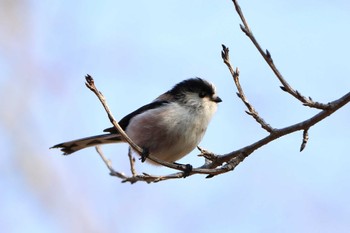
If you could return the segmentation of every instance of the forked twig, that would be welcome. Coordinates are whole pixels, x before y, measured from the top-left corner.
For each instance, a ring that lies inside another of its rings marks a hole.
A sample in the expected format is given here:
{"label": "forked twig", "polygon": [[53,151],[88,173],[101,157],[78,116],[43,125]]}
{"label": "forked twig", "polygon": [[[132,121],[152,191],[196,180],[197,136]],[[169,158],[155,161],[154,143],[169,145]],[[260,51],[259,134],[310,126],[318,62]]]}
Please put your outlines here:
{"label": "forked twig", "polygon": [[273,128],[268,124],[264,121],[264,119],[260,117],[258,113],[254,108],[248,101],[242,88],[239,81],[239,69],[237,68],[236,67],[235,71],[231,65],[229,57],[229,48],[224,45],[222,45],[222,50],[221,55],[224,63],[225,63],[229,70],[233,78],[233,79],[238,91],[237,96],[241,99],[248,109],[249,110],[245,112],[251,116],[260,124],[262,128],[271,133],[273,132]]}
{"label": "forked twig", "polygon": [[[242,21],[243,25],[240,25],[243,32],[248,36],[275,74],[282,84],[281,88],[299,100],[306,106],[321,109],[319,113],[308,119],[284,128],[277,129],[273,128],[262,119],[254,108],[249,102],[239,82],[239,72],[238,68],[234,69],[230,63],[229,54],[229,49],[223,45],[222,56],[223,61],[230,71],[238,91],[237,95],[243,102],[248,109],[246,112],[250,115],[260,124],[262,128],[269,132],[269,135],[249,145],[237,150],[221,155],[209,152],[199,147],[198,149],[201,151],[201,156],[205,158],[205,163],[201,166],[197,168],[193,168],[189,175],[198,174],[206,174],[208,178],[233,170],[248,156],[258,149],[276,139],[297,131],[303,130],[303,140],[300,148],[301,152],[305,147],[308,140],[308,132],[311,127],[326,118],[345,105],[350,102],[350,92],[338,99],[327,104],[315,102],[310,98],[306,98],[297,91],[293,89],[283,77],[275,66],[271,56],[268,50],[263,51],[254,36],[247,22],[237,1],[233,0],[236,10]],[[173,163],[168,163],[160,160],[149,155],[148,159],[167,167],[181,171],[175,173],[163,176],[156,176],[145,173],[138,175],[134,166],[135,160],[132,155],[130,149],[128,154],[129,158],[131,172],[131,176],[126,176],[124,173],[118,172],[113,169],[111,161],[104,156],[101,150],[97,146],[96,150],[108,168],[111,175],[120,178],[124,182],[134,183],[140,181],[151,183],[172,179],[176,179],[185,177],[184,171],[187,169],[186,165]],[[104,107],[111,122],[131,148],[142,156],[143,149],[137,146],[125,133],[120,127],[112,115],[101,92],[98,91],[91,76],[86,76],[86,86],[95,93]]]}
{"label": "forked twig", "polygon": [[95,148],[98,154],[100,155],[101,159],[102,159],[109,170],[110,171],[110,175],[115,176],[122,179],[126,179],[127,177],[124,173],[116,171],[114,169],[112,165],[112,162],[104,156],[104,155],[100,147],[101,146],[96,146]]}
{"label": "forked twig", "polygon": [[246,19],[245,18],[240,6],[239,5],[237,0],[233,0],[233,3],[238,14],[243,24],[244,25],[240,24],[241,29],[252,42],[270,67],[274,73],[281,83],[282,85],[280,88],[284,91],[290,94],[303,103],[303,105],[314,108],[321,109],[327,109],[329,106],[329,104],[325,104],[313,101],[311,97],[306,97],[302,95],[299,91],[293,89],[289,84],[284,78],[275,65],[272,58],[271,54],[268,50],[264,51],[259,44],[253,34],[250,28]]}
{"label": "forked twig", "polygon": [[132,150],[130,146],[129,145],[128,154],[129,161],[130,165],[130,168],[132,176],[136,176],[137,174],[135,167],[135,159],[132,154]]}
{"label": "forked twig", "polygon": [[110,121],[115,128],[121,135],[124,140],[140,155],[142,155],[143,151],[143,149],[137,145],[137,144],[132,141],[120,126],[113,116],[105,100],[105,98],[101,92],[96,88],[93,78],[89,75],[86,75],[85,77],[86,81],[85,85],[96,95],[102,104],[107,114]]}

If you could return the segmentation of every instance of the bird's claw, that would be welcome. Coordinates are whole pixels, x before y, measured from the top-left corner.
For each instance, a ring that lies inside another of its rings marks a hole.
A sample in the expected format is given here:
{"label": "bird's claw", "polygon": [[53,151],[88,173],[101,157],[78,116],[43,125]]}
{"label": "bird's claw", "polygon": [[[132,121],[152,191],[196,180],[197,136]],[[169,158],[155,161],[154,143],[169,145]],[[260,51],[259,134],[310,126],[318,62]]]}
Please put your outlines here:
{"label": "bird's claw", "polygon": [[143,148],[140,160],[142,161],[140,162],[145,162],[149,155],[149,149],[147,148]]}

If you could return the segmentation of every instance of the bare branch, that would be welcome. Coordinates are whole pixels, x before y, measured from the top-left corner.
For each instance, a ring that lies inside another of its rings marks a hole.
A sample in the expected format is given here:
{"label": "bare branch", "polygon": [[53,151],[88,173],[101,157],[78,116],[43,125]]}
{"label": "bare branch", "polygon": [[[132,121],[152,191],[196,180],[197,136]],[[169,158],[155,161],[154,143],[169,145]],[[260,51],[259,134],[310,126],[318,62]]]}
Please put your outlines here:
{"label": "bare branch", "polygon": [[109,170],[110,171],[110,175],[115,176],[122,179],[126,179],[127,177],[124,173],[118,172],[114,170],[112,166],[112,162],[104,156],[104,155],[100,147],[98,146],[95,147],[95,148],[98,154],[100,155],[101,159],[102,159]]}
{"label": "bare branch", "polygon": [[197,156],[200,157],[204,157],[206,159],[205,162],[206,164],[210,164],[208,163],[215,161],[217,159],[217,155],[215,155],[215,154],[204,149],[199,146],[197,146],[198,150],[202,153]]}
{"label": "bare branch", "polygon": [[224,63],[225,63],[229,70],[233,78],[233,79],[238,91],[237,95],[242,101],[246,106],[248,108],[248,112],[247,110],[246,113],[254,118],[261,126],[264,129],[270,133],[273,132],[273,128],[268,124],[264,121],[264,119],[259,116],[258,113],[250,103],[249,103],[247,98],[240,84],[239,79],[239,69],[237,68],[236,67],[235,71],[231,65],[229,57],[229,48],[224,45],[222,45],[222,50],[221,55]]}
{"label": "bare branch", "polygon": [[[326,110],[324,110],[309,119],[285,128],[279,129],[275,129],[266,137],[250,145],[235,151],[222,155],[218,155],[199,148],[202,154],[200,155],[206,158],[206,163],[198,168],[193,168],[188,176],[195,174],[208,174],[207,179],[217,175],[231,171],[247,157],[256,150],[274,140],[278,138],[299,130],[308,130],[309,128],[330,115],[350,101],[350,92],[339,99],[329,103],[330,107]],[[110,175],[115,176],[122,179],[122,182],[127,182],[134,183],[140,181],[151,183],[173,179],[184,178],[185,176],[184,172],[179,172],[163,176],[156,176],[145,173],[142,175],[137,175],[134,169],[133,158],[129,157],[133,175],[129,177],[120,172],[116,172],[113,168],[111,162],[103,155],[102,151],[97,148],[96,149],[110,171]],[[181,171],[183,165],[174,163],[174,168]],[[111,116],[113,122],[116,120]],[[173,169],[173,166],[169,167]],[[106,105],[105,100],[103,100]]]}
{"label": "bare branch", "polygon": [[113,116],[107,104],[103,95],[96,87],[93,79],[92,76],[88,75],[85,76],[86,80],[86,85],[91,91],[95,93],[95,94],[99,99],[103,106],[108,116],[110,121],[118,132],[120,133],[122,137],[132,148],[134,150],[140,155],[144,154],[143,153],[143,149],[141,148],[133,142],[119,125],[118,123]]}
{"label": "bare branch", "polygon": [[132,174],[132,176],[136,176],[137,174],[135,168],[135,159],[132,155],[132,150],[130,146],[129,145],[128,156],[130,165],[130,169]]}
{"label": "bare branch", "polygon": [[269,51],[264,52],[254,36],[247,22],[239,5],[237,0],[233,0],[234,5],[237,12],[243,24],[244,25],[240,25],[240,26],[242,30],[245,34],[252,42],[258,50],[272,70],[283,86],[280,88],[284,91],[290,94],[303,103],[303,105],[314,108],[321,109],[327,109],[329,106],[329,104],[324,104],[317,102],[312,101],[312,99],[304,96],[299,92],[291,87],[288,82],[284,79],[282,75],[276,67],[274,63],[271,55]]}
{"label": "bare branch", "polygon": [[290,126],[283,128],[279,129],[275,129],[271,134],[260,140],[250,145],[235,151],[217,157],[217,160],[208,166],[204,166],[210,168],[214,167],[219,166],[223,163],[230,161],[233,158],[240,158],[241,160],[240,162],[256,150],[276,139],[294,132],[301,130],[307,130],[314,125],[326,118],[345,105],[350,102],[350,92],[338,99],[329,103],[329,109],[323,110],[319,113],[308,119]]}
{"label": "bare branch", "polygon": [[192,169],[189,174],[185,174],[187,166],[183,164],[164,162],[150,155],[146,158],[161,165],[180,171],[175,173],[163,176],[157,176],[146,173],[142,173],[142,175],[138,175],[135,168],[135,160],[131,152],[131,148],[136,151],[139,155],[143,156],[144,150],[134,143],[126,134],[114,118],[111,113],[105,99],[100,91],[98,91],[91,76],[86,75],[86,86],[95,93],[104,107],[107,114],[111,122],[121,135],[124,141],[128,142],[130,146],[128,155],[130,164],[131,176],[126,176],[123,172],[118,172],[113,169],[111,161],[106,158],[97,146],[96,150],[110,171],[110,175],[118,177],[124,182],[134,183],[139,181],[151,183],[173,179],[177,179],[196,174],[206,174],[208,178],[233,170],[248,156],[261,147],[279,138],[294,132],[303,130],[303,140],[300,149],[301,152],[305,147],[309,138],[308,133],[309,129],[316,124],[332,114],[345,105],[350,102],[350,92],[338,99],[327,104],[318,103],[313,101],[311,97],[306,98],[290,86],[277,69],[274,64],[271,54],[268,50],[263,51],[254,36],[236,0],[233,1],[236,10],[242,21],[243,25],[240,25],[243,32],[248,36],[275,74],[282,84],[281,89],[295,97],[306,106],[321,109],[319,113],[308,119],[284,128],[277,129],[272,127],[263,120],[254,108],[249,102],[240,84],[238,68],[233,68],[230,62],[229,55],[229,49],[224,44],[222,47],[221,55],[232,76],[238,91],[237,95],[242,101],[248,109],[246,113],[253,117],[269,135],[249,145],[237,150],[221,155],[213,153],[198,147],[201,153],[200,156],[205,158],[205,162],[202,166]]}
{"label": "bare branch", "polygon": [[113,167],[111,161],[105,157],[100,147],[96,146],[95,148],[97,152],[100,156],[109,170],[110,171],[110,175],[122,179],[122,183],[129,182],[132,184],[141,181],[149,183],[161,181],[170,179],[179,178],[183,172],[178,173],[166,176],[156,176],[145,173],[142,174],[144,175],[137,175],[134,165],[135,160],[132,156],[131,152],[131,148],[129,148],[128,156],[129,156],[130,165],[132,176],[126,176],[124,173],[116,171]]}

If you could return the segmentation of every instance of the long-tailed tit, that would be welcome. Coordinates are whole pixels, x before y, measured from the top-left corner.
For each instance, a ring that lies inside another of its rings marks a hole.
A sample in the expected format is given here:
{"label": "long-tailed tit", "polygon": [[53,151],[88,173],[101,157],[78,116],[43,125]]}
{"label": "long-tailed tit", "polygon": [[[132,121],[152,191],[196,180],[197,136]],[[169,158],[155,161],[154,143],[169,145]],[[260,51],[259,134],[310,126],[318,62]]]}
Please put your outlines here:
{"label": "long-tailed tit", "polygon": [[[129,114],[120,120],[119,124],[126,133],[137,145],[146,150],[153,156],[161,160],[169,162],[174,162],[180,159],[192,151],[199,143],[203,137],[210,121],[217,108],[217,104],[222,101],[216,94],[215,87],[210,83],[200,78],[191,78],[183,81],[177,84],[170,90],[161,95],[152,102],[144,106]],[[70,154],[84,148],[104,144],[122,142],[122,138],[115,128],[111,127],[104,130],[105,134],[79,139],[58,144],[50,148],[60,148],[64,155]]]}

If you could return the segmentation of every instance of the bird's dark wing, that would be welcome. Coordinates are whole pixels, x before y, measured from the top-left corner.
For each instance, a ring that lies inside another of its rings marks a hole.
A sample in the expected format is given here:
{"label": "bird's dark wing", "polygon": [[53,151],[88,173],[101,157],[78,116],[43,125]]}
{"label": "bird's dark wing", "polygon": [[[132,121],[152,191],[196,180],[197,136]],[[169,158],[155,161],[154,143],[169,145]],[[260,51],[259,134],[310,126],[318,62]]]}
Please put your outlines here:
{"label": "bird's dark wing", "polygon": [[[119,121],[119,124],[123,130],[126,130],[126,128],[133,117],[144,112],[148,110],[157,108],[161,106],[169,103],[169,101],[165,100],[159,101],[161,100],[157,100],[153,102],[152,102],[149,104],[143,106],[127,115]],[[116,129],[113,127],[111,127],[106,129],[105,128],[104,132],[114,133],[118,133]]]}

